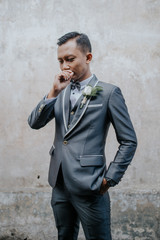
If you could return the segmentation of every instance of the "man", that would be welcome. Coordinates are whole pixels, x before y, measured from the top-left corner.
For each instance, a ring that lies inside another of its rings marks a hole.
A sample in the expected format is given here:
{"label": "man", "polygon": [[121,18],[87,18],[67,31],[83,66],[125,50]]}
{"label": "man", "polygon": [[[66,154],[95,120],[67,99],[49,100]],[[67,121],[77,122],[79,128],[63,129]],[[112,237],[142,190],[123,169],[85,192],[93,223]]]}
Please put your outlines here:
{"label": "man", "polygon": [[[44,97],[30,115],[28,121],[31,128],[38,129],[45,126],[51,119],[55,118],[56,123],[54,144],[50,151],[51,159],[49,173],[49,182],[53,189],[52,198],[51,202],[58,231],[58,240],[76,240],[78,235],[79,225],[80,220],[87,240],[111,240],[110,221],[110,203],[108,189],[118,184],[124,174],[134,155],[137,143],[136,137],[125,103],[124,99],[119,88],[113,85],[98,81],[95,75],[92,75],[90,69],[90,63],[92,59],[91,46],[89,39],[86,35],[75,32],[70,32],[59,38],[58,45],[58,59],[60,66],[61,72],[55,76],[53,85],[48,95]],[[114,159],[109,165],[107,170],[104,150],[105,148],[105,143],[110,123],[114,126],[117,139],[120,145]]]}

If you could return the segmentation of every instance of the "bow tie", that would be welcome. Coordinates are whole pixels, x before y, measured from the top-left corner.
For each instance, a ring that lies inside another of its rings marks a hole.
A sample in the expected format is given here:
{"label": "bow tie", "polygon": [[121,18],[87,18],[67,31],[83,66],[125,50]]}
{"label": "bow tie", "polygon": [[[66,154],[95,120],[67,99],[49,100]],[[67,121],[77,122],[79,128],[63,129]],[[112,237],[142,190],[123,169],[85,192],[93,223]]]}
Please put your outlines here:
{"label": "bow tie", "polygon": [[73,91],[76,87],[78,90],[79,92],[81,88],[80,82],[79,84],[79,81],[73,82],[75,81],[71,80],[71,88]]}

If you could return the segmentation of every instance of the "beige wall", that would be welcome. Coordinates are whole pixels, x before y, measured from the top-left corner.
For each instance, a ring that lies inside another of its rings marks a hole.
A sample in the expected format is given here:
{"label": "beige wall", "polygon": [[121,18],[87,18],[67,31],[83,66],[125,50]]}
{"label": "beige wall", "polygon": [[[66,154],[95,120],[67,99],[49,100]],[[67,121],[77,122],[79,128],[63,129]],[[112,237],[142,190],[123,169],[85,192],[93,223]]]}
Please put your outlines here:
{"label": "beige wall", "polygon": [[[1,120],[0,129],[0,186],[1,192],[17,192],[50,191],[47,181],[49,158],[48,152],[52,143],[54,134],[53,121],[44,128],[38,131],[31,130],[27,123],[28,116],[37,103],[51,88],[54,75],[59,71],[56,56],[56,39],[67,32],[76,30],[88,34],[93,46],[93,61],[91,66],[92,70],[100,80],[118,85],[124,94],[137,135],[139,144],[135,157],[122,182],[116,187],[115,191],[120,189],[128,191],[156,192],[160,191],[160,148],[159,144],[160,122],[160,1],[152,0],[83,0],[79,1],[69,0],[0,0],[0,6],[0,111]],[[107,159],[108,163],[113,160],[117,147],[114,132],[111,128],[107,142]]]}

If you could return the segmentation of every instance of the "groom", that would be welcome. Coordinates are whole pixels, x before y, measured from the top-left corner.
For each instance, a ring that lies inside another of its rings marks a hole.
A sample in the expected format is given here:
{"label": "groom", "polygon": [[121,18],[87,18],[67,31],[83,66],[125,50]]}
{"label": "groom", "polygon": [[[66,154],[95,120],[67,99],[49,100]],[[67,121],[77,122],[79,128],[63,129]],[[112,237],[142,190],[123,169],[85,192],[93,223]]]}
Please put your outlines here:
{"label": "groom", "polygon": [[[44,97],[33,111],[29,117],[28,122],[31,128],[36,129],[44,127],[51,119],[55,118],[56,125],[55,130],[55,139],[50,151],[51,158],[49,172],[49,183],[53,189],[51,202],[58,231],[58,240],[76,240],[78,235],[79,227],[79,222],[81,222],[85,236],[87,240],[111,240],[110,221],[110,203],[108,189],[119,183],[132,159],[136,150],[137,142],[135,133],[120,89],[113,85],[98,80],[95,75],[90,72],[90,63],[92,59],[92,54],[91,45],[87,35],[76,32],[70,32],[58,39],[58,51],[57,53],[61,71],[55,76],[52,87],[48,95]],[[105,144],[110,124],[113,125],[119,146],[114,159],[106,167]]]}

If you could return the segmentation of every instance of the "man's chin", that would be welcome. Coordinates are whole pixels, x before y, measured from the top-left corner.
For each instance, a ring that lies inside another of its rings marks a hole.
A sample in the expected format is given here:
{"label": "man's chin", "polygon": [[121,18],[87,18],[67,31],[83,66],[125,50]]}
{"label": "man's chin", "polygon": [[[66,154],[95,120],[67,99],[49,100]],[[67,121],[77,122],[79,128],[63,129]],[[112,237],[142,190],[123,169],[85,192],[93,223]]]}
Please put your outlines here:
{"label": "man's chin", "polygon": [[71,80],[75,82],[78,81],[78,77],[74,74]]}
{"label": "man's chin", "polygon": [[82,76],[81,75],[77,76],[74,72],[74,75],[73,75],[71,80],[75,82],[77,81],[81,82],[79,81],[82,81]]}

